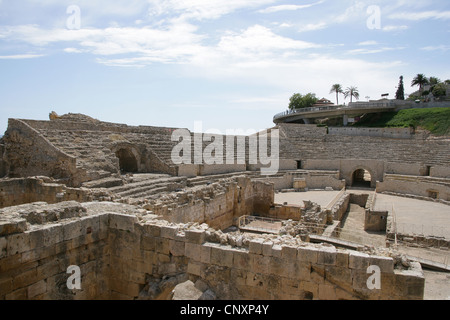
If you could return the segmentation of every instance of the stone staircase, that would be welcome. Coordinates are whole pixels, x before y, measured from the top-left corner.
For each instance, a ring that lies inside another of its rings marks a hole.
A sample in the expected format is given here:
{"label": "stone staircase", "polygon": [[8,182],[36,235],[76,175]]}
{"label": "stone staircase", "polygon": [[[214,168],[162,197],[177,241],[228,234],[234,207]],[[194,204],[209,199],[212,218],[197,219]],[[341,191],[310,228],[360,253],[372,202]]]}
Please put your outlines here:
{"label": "stone staircase", "polygon": [[160,193],[165,192],[170,192],[178,190],[186,187],[186,177],[171,177],[173,178],[150,179],[142,181],[130,183],[120,186],[109,188],[108,190],[116,195],[121,198],[130,198],[134,199],[143,198],[149,198]]}

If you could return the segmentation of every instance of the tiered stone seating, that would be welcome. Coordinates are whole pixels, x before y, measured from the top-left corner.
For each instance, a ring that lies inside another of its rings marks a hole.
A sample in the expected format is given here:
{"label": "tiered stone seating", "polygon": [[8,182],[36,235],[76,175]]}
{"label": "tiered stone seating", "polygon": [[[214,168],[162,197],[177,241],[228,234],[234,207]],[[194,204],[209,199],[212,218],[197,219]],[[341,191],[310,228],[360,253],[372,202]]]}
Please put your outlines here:
{"label": "tiered stone seating", "polygon": [[450,144],[448,140],[442,139],[429,140],[415,139],[397,139],[361,136],[345,136],[323,135],[323,128],[316,128],[318,133],[314,135],[314,131],[310,126],[306,126],[306,129],[301,129],[299,125],[285,125],[279,127],[285,138],[281,138],[280,154],[282,158],[299,159],[376,159],[392,162],[415,163],[442,165],[450,165]]}

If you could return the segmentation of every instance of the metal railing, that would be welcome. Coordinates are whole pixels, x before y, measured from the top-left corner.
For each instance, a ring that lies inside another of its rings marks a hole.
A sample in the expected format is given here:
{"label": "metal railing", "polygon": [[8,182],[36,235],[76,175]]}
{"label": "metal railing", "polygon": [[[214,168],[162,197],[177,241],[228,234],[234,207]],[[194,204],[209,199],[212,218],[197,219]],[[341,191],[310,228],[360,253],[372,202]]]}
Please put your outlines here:
{"label": "metal railing", "polygon": [[324,111],[329,111],[355,109],[360,109],[383,108],[391,108],[402,105],[409,105],[413,106],[415,102],[403,101],[400,105],[397,101],[390,101],[374,102],[353,102],[346,106],[337,106],[315,107],[307,108],[290,110],[276,114],[274,117],[274,120],[280,119],[280,118],[292,115],[307,113],[319,112]]}
{"label": "metal railing", "polygon": [[[281,226],[282,222],[281,220],[269,218],[255,216],[251,216],[245,215],[247,216],[241,216],[238,221],[238,225],[239,229],[244,230],[249,230],[261,232],[276,233],[278,233]],[[255,222],[260,222],[265,223],[263,227],[261,224],[257,225],[250,225]],[[273,228],[268,227],[264,227],[264,226],[268,226],[270,224],[274,224]],[[278,228],[277,226],[276,224],[278,224]]]}

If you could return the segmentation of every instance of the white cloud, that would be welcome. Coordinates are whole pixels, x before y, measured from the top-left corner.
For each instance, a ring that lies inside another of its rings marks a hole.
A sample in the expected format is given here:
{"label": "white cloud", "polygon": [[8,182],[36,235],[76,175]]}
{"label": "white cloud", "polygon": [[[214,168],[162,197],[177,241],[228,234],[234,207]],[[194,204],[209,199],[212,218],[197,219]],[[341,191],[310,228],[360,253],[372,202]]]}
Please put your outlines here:
{"label": "white cloud", "polygon": [[450,19],[450,11],[426,11],[422,12],[409,12],[395,13],[390,15],[389,18],[394,19],[406,20],[415,21],[426,20],[430,19],[439,20],[446,20]]}
{"label": "white cloud", "polygon": [[268,28],[259,25],[255,25],[250,27],[239,34],[232,34],[222,37],[218,47],[222,52],[228,52],[239,53],[239,56],[249,53],[255,54],[262,53],[272,53],[284,50],[301,50],[306,49],[317,48],[320,46],[313,43],[302,41],[280,36],[274,33]]}
{"label": "white cloud", "polygon": [[381,47],[383,48],[373,49],[367,49],[363,48],[351,50],[350,49],[347,53],[352,55],[363,54],[374,54],[379,53],[396,50],[401,50],[406,48],[402,47],[399,47],[395,48],[391,47]]}
{"label": "white cloud", "polygon": [[29,25],[10,27],[0,27],[0,35],[16,41],[19,40],[32,45],[41,47],[56,43],[75,43],[79,47],[69,47],[63,51],[73,53],[88,52],[98,55],[136,54],[145,55],[155,61],[167,61],[178,60],[187,55],[194,54],[203,37],[195,34],[196,27],[188,24],[179,24],[165,29],[154,29],[147,27],[140,28],[130,27],[123,28],[87,29],[74,30],[60,29],[42,29],[34,25]]}
{"label": "white cloud", "polygon": [[343,14],[339,15],[335,18],[333,20],[339,23],[343,23],[348,21],[356,17],[360,18],[361,17],[366,17],[367,15],[367,11],[366,13],[367,8],[367,4],[363,2],[359,1],[356,1],[353,5],[347,8]]}
{"label": "white cloud", "polygon": [[376,41],[366,41],[358,43],[358,45],[363,46],[367,46],[378,45],[378,42]]}
{"label": "white cloud", "polygon": [[321,30],[327,28],[327,23],[323,22],[319,22],[321,23],[311,24],[307,24],[303,26],[300,27],[298,31],[301,32],[305,32]]}
{"label": "white cloud", "polygon": [[257,11],[260,13],[273,13],[283,11],[294,11],[309,8],[319,4],[321,4],[325,1],[318,1],[318,2],[310,4],[302,5],[283,5],[273,6]]}
{"label": "white cloud", "polygon": [[387,25],[382,28],[383,31],[388,32],[400,31],[404,31],[409,29],[409,27],[405,25],[396,26],[394,25]]}
{"label": "white cloud", "polygon": [[149,11],[150,15],[154,15],[158,16],[165,15],[170,15],[177,14],[179,19],[194,19],[198,20],[211,19],[217,19],[224,15],[229,14],[239,9],[259,7],[266,4],[272,3],[277,0],[248,0],[244,1],[240,0],[218,0],[214,1],[208,0],[148,0],[151,5]]}
{"label": "white cloud", "polygon": [[450,50],[450,46],[448,45],[440,45],[438,46],[430,46],[422,47],[421,50],[428,51],[446,51]]}
{"label": "white cloud", "polygon": [[21,59],[28,59],[37,58],[45,56],[46,55],[40,54],[18,54],[14,55],[6,55],[0,56],[0,59],[14,59],[12,60]]}

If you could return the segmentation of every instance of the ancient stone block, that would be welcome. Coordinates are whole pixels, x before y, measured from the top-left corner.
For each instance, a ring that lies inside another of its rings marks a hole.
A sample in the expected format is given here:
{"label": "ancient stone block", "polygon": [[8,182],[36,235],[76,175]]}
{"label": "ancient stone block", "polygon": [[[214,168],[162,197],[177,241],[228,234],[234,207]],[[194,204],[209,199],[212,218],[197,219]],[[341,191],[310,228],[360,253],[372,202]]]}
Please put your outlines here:
{"label": "ancient stone block", "polygon": [[178,229],[178,227],[176,226],[162,226],[161,229],[161,233],[160,237],[170,239],[175,239]]}
{"label": "ancient stone block", "polygon": [[137,217],[135,216],[128,215],[116,213],[111,213],[109,216],[109,224],[110,228],[132,232],[134,232],[134,224],[138,222]]}
{"label": "ancient stone block", "polygon": [[267,241],[263,243],[262,252],[263,255],[266,256],[272,256],[272,250],[273,242],[271,241]]}
{"label": "ancient stone block", "polygon": [[0,259],[6,257],[7,253],[7,239],[4,237],[0,237]]}
{"label": "ancient stone block", "polygon": [[282,247],[279,245],[273,245],[272,250],[272,256],[277,258],[281,258],[282,254]]}
{"label": "ancient stone block", "polygon": [[[200,260],[202,263],[209,264],[211,260],[211,246],[205,245],[201,245],[200,250]],[[198,257],[197,258],[198,260]]]}
{"label": "ancient stone block", "polygon": [[319,288],[318,297],[320,300],[335,300],[336,298],[336,296],[335,287],[330,285],[324,284],[319,284]]}
{"label": "ancient stone block", "polygon": [[263,256],[261,255],[249,254],[250,257],[251,269],[253,271],[256,273],[267,274],[269,274],[270,266],[270,257]]}
{"label": "ancient stone block", "polygon": [[281,257],[286,260],[288,261],[292,261],[296,260],[297,256],[297,247],[284,245],[282,247]]}
{"label": "ancient stone block", "polygon": [[8,255],[12,255],[19,254],[23,252],[28,251],[31,249],[30,243],[30,239],[29,235],[24,233],[19,233],[21,234],[16,234],[10,235],[6,237],[7,243],[7,253]]}
{"label": "ancient stone block", "polygon": [[318,264],[327,265],[335,265],[337,256],[336,248],[332,247],[322,247],[318,253],[318,257],[317,262]]}
{"label": "ancient stone block", "polygon": [[13,284],[12,279],[11,277],[6,277],[1,279],[0,280],[0,298],[4,295],[12,291],[12,285]]}
{"label": "ancient stone block", "polygon": [[21,233],[27,230],[27,223],[25,219],[10,219],[8,220],[0,220],[0,237],[5,236],[16,233]]}
{"label": "ancient stone block", "polygon": [[169,248],[169,239],[161,238],[155,238],[155,251],[161,253],[168,255],[170,251]]}
{"label": "ancient stone block", "polygon": [[185,254],[185,243],[180,241],[170,240],[169,243],[169,247],[170,253],[174,256],[184,256]]}
{"label": "ancient stone block", "polygon": [[150,251],[154,251],[155,250],[156,242],[154,237],[150,237],[145,235],[142,235],[140,245],[141,243],[141,248],[144,250]]}
{"label": "ancient stone block", "polygon": [[349,268],[354,269],[358,269],[366,271],[369,266],[370,258],[369,260],[370,255],[361,252],[353,251],[352,251],[349,256]]}
{"label": "ancient stone block", "polygon": [[62,223],[64,241],[73,239],[78,237],[82,235],[81,226],[81,222],[79,221],[71,221],[66,223]]}
{"label": "ancient stone block", "polygon": [[312,263],[317,263],[318,259],[318,257],[319,249],[312,247],[298,247],[298,251],[297,256],[300,261]]}
{"label": "ancient stone block", "polygon": [[261,255],[262,253],[263,244],[264,240],[262,239],[252,239],[249,243],[249,253],[251,253]]}
{"label": "ancient stone block", "polygon": [[189,258],[196,261],[200,261],[201,257],[201,247],[203,247],[199,244],[196,244],[188,242],[186,242],[185,245],[185,255]]}
{"label": "ancient stone block", "polygon": [[47,290],[47,284],[45,280],[41,280],[41,281],[35,283],[27,287],[27,295],[28,299],[31,299],[46,292]]}
{"label": "ancient stone block", "polygon": [[339,250],[337,251],[336,262],[336,266],[339,267],[348,268],[349,262],[349,252],[345,251]]}
{"label": "ancient stone block", "polygon": [[233,252],[229,250],[228,250],[224,247],[211,247],[211,263],[219,266],[232,267],[233,265]]}
{"label": "ancient stone block", "polygon": [[205,240],[205,232],[202,230],[186,230],[185,233],[185,237],[187,242],[195,243],[199,244],[203,244]]}
{"label": "ancient stone block", "polygon": [[369,260],[369,265],[373,265],[378,266],[383,273],[393,273],[394,267],[394,263],[393,258],[389,257],[375,256],[371,256]]}

